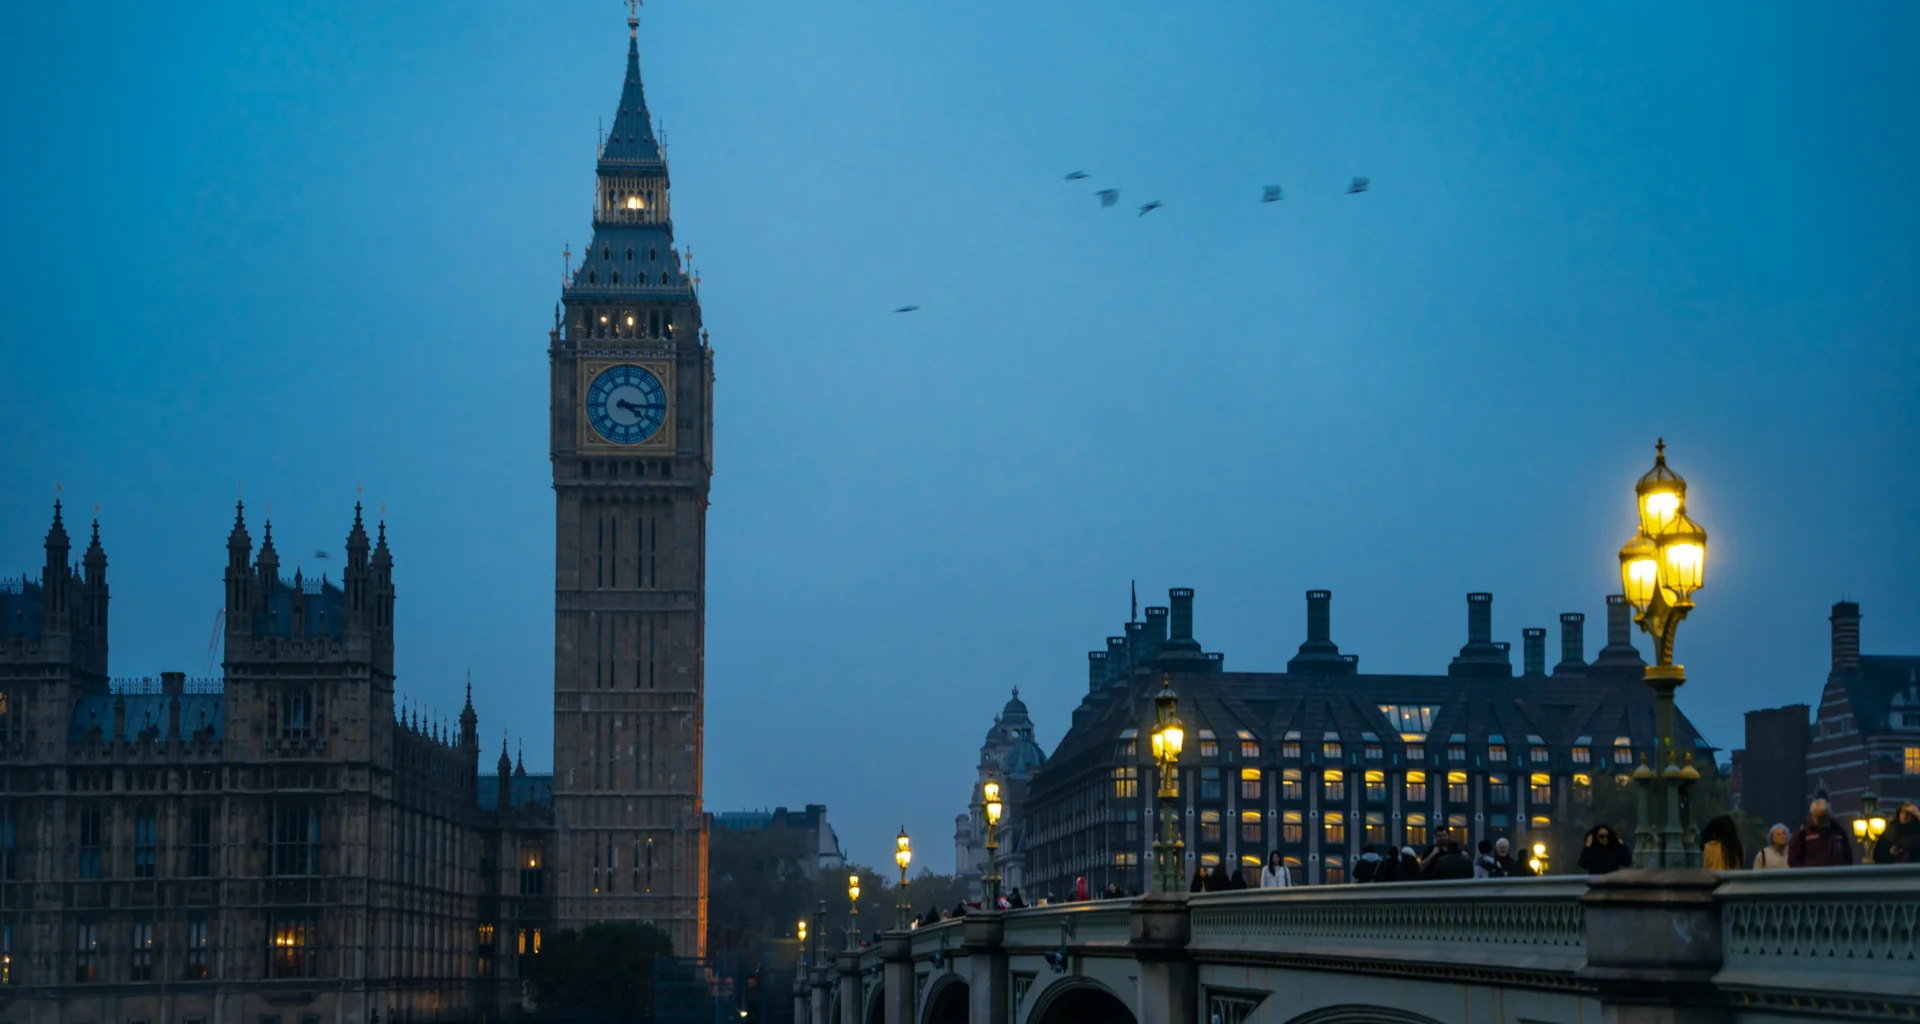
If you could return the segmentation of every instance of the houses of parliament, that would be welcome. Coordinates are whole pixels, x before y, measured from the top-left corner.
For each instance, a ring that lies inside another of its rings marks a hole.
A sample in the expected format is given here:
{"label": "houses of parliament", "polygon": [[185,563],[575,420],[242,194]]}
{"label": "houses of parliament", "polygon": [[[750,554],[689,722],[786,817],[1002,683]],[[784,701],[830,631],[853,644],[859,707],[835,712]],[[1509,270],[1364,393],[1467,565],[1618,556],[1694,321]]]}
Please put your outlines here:
{"label": "houses of parliament", "polygon": [[605,920],[648,921],[668,932],[681,955],[699,955],[704,941],[706,838],[702,803],[706,512],[711,466],[713,368],[696,289],[674,248],[668,170],[644,97],[633,18],[618,109],[598,152],[592,244],[565,284],[549,338],[550,456],[555,502],[554,774],[531,776],[502,749],[489,766],[470,689],[456,728],[426,724],[395,702],[397,570],[384,528],[353,507],[339,580],[284,574],[270,524],[236,508],[224,558],[224,671],[219,679],[115,678],[109,659],[111,585],[100,523],[72,528],[56,502],[39,569],[0,582],[0,1024],[380,1024],[387,1021],[508,1021],[527,1009],[522,979],[552,932]]}

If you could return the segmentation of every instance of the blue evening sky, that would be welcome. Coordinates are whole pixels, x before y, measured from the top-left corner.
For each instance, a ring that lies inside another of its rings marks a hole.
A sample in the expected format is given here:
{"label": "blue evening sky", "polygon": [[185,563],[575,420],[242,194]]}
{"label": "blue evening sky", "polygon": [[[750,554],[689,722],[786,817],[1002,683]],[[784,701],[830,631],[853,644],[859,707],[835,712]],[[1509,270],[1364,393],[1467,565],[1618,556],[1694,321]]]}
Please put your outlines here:
{"label": "blue evening sky", "polygon": [[[717,475],[710,514],[707,807],[825,804],[855,858],[881,863],[903,821],[932,867],[951,870],[950,835],[992,714],[1018,685],[1050,749],[1085,687],[1085,652],[1119,629],[1133,577],[1146,604],[1195,586],[1199,637],[1236,669],[1278,669],[1302,638],[1304,589],[1333,589],[1335,639],[1369,671],[1440,672],[1465,637],[1464,593],[1493,590],[1497,639],[1585,610],[1592,654],[1631,515],[1631,486],[1663,434],[1714,542],[1709,584],[1680,639],[1684,707],[1723,748],[1740,745],[1743,710],[1817,698],[1827,668],[1827,606],[1844,595],[1862,602],[1868,651],[1920,653],[1920,231],[1919,6],[1775,4],[773,3],[659,1],[642,11],[647,96],[671,143],[679,240],[694,249],[718,365]],[[114,673],[205,672],[237,484],[256,528],[270,501],[281,552],[335,573],[358,482],[386,513],[397,562],[400,689],[451,716],[470,668],[490,763],[505,726],[539,769],[550,764],[552,530],[545,346],[565,245],[587,238],[596,123],[613,115],[625,45],[624,4],[596,3],[16,4],[0,37],[5,245],[0,248],[0,566],[36,568],[57,479],[80,518],[97,502],[112,566]]]}

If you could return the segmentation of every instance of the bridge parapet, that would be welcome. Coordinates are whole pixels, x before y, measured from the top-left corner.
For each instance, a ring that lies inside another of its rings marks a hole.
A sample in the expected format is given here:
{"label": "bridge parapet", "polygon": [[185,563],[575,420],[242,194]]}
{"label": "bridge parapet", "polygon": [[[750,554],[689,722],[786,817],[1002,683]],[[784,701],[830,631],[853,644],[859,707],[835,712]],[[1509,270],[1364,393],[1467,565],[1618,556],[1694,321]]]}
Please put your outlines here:
{"label": "bridge parapet", "polygon": [[857,957],[863,994],[835,1024],[1054,1024],[1083,1017],[1185,1024],[1319,1024],[1356,1021],[1472,1021],[1575,1020],[1694,1022],[1920,1019],[1920,865],[1769,872],[1630,871],[1608,876],[1308,887],[1102,901],[975,915],[895,935]]}

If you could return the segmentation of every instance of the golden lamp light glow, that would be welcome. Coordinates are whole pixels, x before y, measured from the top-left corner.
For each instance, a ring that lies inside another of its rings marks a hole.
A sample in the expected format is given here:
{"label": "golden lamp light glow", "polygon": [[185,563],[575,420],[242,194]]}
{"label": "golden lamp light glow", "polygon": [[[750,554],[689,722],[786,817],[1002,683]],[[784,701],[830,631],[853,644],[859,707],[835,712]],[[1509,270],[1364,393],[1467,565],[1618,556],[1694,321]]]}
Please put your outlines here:
{"label": "golden lamp light glow", "polygon": [[1544,843],[1535,843],[1532,848],[1532,852],[1535,857],[1544,857],[1546,854],[1546,847]]}
{"label": "golden lamp light glow", "polygon": [[1181,725],[1177,719],[1172,719],[1152,734],[1152,743],[1156,760],[1177,760],[1183,748],[1184,733]]}
{"label": "golden lamp light glow", "polygon": [[797,925],[797,937],[798,941],[804,942],[806,938],[807,928],[807,923],[805,919],[801,919]]}
{"label": "golden lamp light glow", "polygon": [[639,196],[635,195],[627,198],[626,207],[631,210],[639,210],[643,208],[643,201]]}
{"label": "golden lamp light glow", "polygon": [[1643,529],[1656,536],[1674,517],[1681,505],[1680,494],[1670,490],[1662,490],[1649,493],[1643,498],[1641,510]]}
{"label": "golden lamp light glow", "polygon": [[1000,798],[1000,784],[995,780],[990,778],[983,785],[983,798],[985,814],[990,824],[997,825],[1003,812],[1003,805]]}
{"label": "golden lamp light glow", "polygon": [[897,848],[894,858],[898,867],[904,872],[910,863],[912,855],[908,836],[903,827],[896,839]]}

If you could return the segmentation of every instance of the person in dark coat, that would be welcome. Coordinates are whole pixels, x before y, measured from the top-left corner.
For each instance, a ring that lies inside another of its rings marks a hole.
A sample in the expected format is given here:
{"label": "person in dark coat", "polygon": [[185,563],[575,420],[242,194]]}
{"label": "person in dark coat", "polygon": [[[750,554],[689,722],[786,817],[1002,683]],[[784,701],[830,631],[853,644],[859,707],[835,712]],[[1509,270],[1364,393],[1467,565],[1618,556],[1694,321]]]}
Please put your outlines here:
{"label": "person in dark coat", "polygon": [[1887,828],[1875,848],[1872,863],[1883,864],[1920,863],[1920,827],[1920,807],[1911,801],[1902,804],[1888,822]]}
{"label": "person in dark coat", "polygon": [[1027,903],[1024,899],[1019,887],[1016,887],[1007,898],[1008,909],[1023,909],[1027,907]]}
{"label": "person in dark coat", "polygon": [[1203,867],[1197,867],[1189,891],[1193,893],[1198,893],[1207,891],[1207,870]]}
{"label": "person in dark coat", "polygon": [[1354,865],[1352,873],[1352,881],[1357,884],[1366,884],[1375,882],[1382,862],[1381,854],[1373,844],[1368,844]]}
{"label": "person in dark coat", "polygon": [[1807,822],[1797,831],[1789,842],[1788,859],[1792,868],[1813,867],[1847,866],[1853,863],[1852,841],[1831,815],[1828,800],[1816,799],[1811,803]]}
{"label": "person in dark coat", "polygon": [[1474,875],[1473,860],[1458,843],[1449,838],[1445,849],[1432,863],[1432,878],[1439,880],[1449,880],[1472,879]]}
{"label": "person in dark coat", "polygon": [[1411,845],[1401,847],[1399,854],[1399,864],[1396,876],[1396,881],[1418,881],[1421,877],[1421,871],[1420,858]]}
{"label": "person in dark coat", "polygon": [[1632,866],[1631,854],[1618,832],[1604,823],[1592,829],[1585,838],[1578,863],[1580,868],[1590,874],[1607,874]]}
{"label": "person in dark coat", "polygon": [[1228,891],[1230,887],[1228,875],[1223,865],[1215,864],[1211,869],[1207,871],[1204,886],[1204,891],[1211,892],[1219,892]]}
{"label": "person in dark coat", "polygon": [[1228,889],[1233,890],[1242,890],[1248,888],[1247,883],[1241,868],[1235,868],[1231,874],[1228,881]]}

